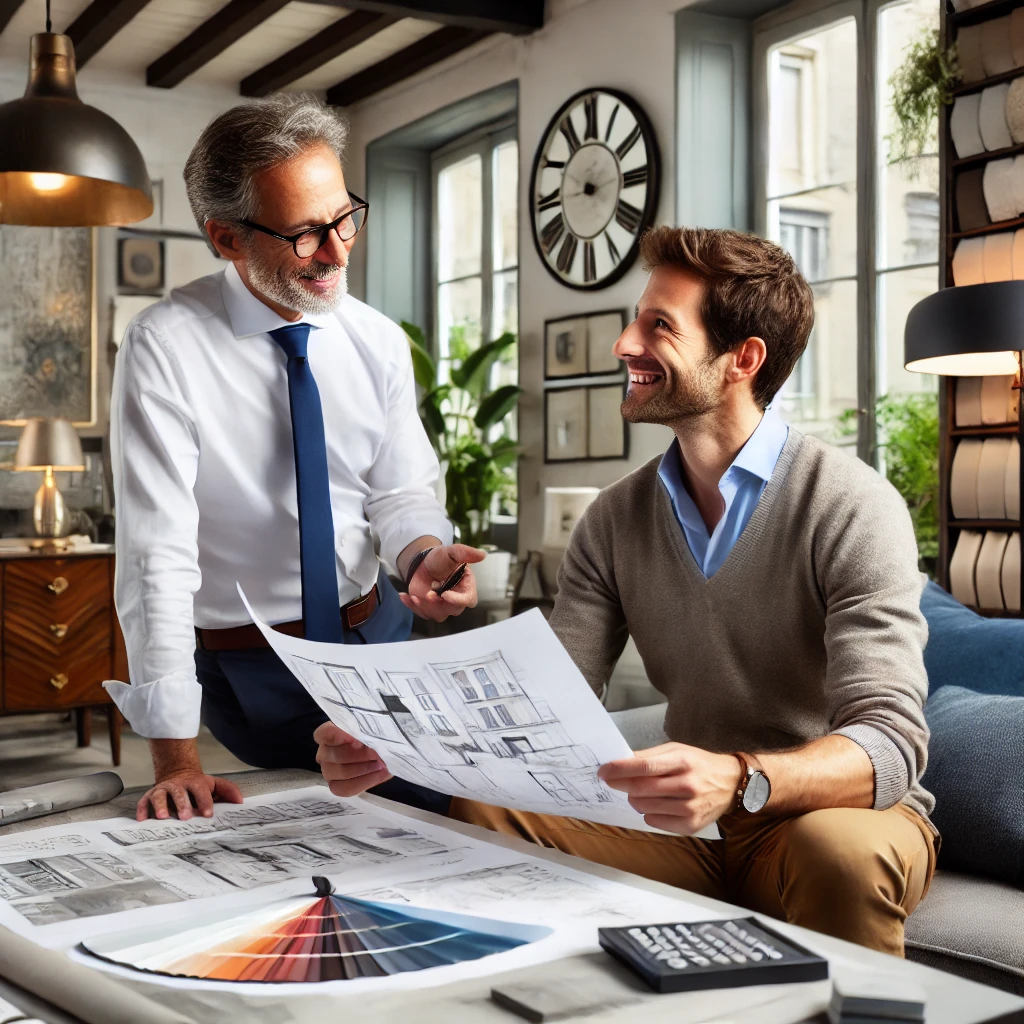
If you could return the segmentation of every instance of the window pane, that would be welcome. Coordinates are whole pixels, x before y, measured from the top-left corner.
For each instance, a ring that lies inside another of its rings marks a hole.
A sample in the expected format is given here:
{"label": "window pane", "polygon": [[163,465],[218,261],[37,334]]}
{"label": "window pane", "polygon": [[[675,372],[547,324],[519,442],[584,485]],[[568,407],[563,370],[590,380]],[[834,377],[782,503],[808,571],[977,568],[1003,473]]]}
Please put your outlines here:
{"label": "window pane", "polygon": [[852,185],[827,188],[768,203],[768,235],[790,252],[804,276],[812,283],[843,277],[854,277],[857,273],[856,188]]}
{"label": "window pane", "polygon": [[462,359],[470,351],[479,346],[481,338],[482,280],[478,277],[440,285],[438,292],[438,336],[441,356]]}
{"label": "window pane", "polygon": [[480,273],[482,261],[482,226],[483,222],[482,161],[480,156],[474,154],[442,170],[438,176],[438,280],[441,282]]}
{"label": "window pane", "polygon": [[518,262],[517,235],[518,183],[518,144],[514,141],[508,141],[498,146],[493,153],[493,237],[493,269],[498,270],[516,266]]}
{"label": "window pane", "polygon": [[787,382],[773,403],[773,407],[789,422],[800,425],[800,429],[830,442],[852,446],[856,444],[856,433],[847,433],[840,424],[842,413],[857,407],[857,284],[854,280],[813,285],[815,301],[815,324],[807,348]]}
{"label": "window pane", "polygon": [[492,335],[497,337],[507,332],[515,334],[518,332],[518,271],[513,269],[495,274],[493,279],[492,316]]}
{"label": "window pane", "polygon": [[889,272],[878,277],[877,395],[935,392],[938,386],[937,376],[911,372],[903,368],[903,347],[905,323],[910,310],[917,302],[937,290],[938,266],[934,266]]}

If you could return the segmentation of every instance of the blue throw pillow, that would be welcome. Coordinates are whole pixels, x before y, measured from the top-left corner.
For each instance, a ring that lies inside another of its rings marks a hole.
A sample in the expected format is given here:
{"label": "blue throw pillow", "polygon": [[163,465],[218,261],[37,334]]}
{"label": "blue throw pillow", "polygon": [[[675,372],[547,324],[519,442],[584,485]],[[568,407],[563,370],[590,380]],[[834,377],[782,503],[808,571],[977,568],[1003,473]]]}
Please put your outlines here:
{"label": "blue throw pillow", "polygon": [[932,819],[942,836],[939,864],[943,867],[982,874],[1024,889],[1024,698],[977,694],[961,687],[945,686],[930,697],[924,711],[931,730],[928,765],[922,782],[937,800]]}
{"label": "blue throw pillow", "polygon": [[929,680],[929,690],[933,693],[941,687],[954,685],[985,693],[1024,696],[1024,619],[994,619],[981,616],[967,608],[933,582],[929,582],[922,595],[921,610],[928,622],[929,636],[924,658]]}

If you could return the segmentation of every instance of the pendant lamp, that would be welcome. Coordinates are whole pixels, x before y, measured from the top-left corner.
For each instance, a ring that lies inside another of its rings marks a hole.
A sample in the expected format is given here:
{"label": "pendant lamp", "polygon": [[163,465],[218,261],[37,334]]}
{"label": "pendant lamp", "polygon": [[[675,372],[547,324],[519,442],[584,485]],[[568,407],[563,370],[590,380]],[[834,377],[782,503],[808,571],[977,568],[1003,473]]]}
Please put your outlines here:
{"label": "pendant lamp", "polygon": [[153,211],[151,183],[141,153],[126,131],[108,115],[80,100],[76,91],[74,46],[69,36],[50,32],[49,4],[47,0],[47,31],[32,36],[28,82],[24,97],[0,106],[0,224],[51,226],[125,225],[147,218]]}

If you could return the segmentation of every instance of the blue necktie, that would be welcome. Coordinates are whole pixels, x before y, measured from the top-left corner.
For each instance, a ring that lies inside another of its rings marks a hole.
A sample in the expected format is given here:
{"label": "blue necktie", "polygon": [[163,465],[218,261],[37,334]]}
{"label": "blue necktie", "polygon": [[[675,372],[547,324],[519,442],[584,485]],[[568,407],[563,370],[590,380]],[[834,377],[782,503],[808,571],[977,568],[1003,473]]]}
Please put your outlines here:
{"label": "blue necktie", "polygon": [[302,606],[306,640],[344,643],[336,567],[335,539],[330,494],[328,465],[322,409],[319,392],[307,359],[307,344],[311,325],[302,323],[271,330],[270,335],[286,354],[295,461],[299,527]]}

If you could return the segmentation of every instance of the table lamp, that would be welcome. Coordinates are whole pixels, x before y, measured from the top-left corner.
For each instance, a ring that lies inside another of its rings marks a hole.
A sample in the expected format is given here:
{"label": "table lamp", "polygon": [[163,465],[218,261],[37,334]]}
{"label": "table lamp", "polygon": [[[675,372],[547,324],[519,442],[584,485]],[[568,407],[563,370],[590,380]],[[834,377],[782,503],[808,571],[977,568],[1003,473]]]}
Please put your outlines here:
{"label": "table lamp", "polygon": [[10,468],[17,471],[44,471],[44,481],[35,495],[33,514],[35,533],[42,539],[31,546],[60,550],[66,547],[66,542],[59,540],[66,532],[68,521],[66,506],[54,478],[54,471],[81,471],[85,469],[83,452],[79,438],[72,423],[62,418],[32,418],[27,421],[21,433],[14,461]]}

